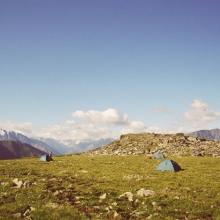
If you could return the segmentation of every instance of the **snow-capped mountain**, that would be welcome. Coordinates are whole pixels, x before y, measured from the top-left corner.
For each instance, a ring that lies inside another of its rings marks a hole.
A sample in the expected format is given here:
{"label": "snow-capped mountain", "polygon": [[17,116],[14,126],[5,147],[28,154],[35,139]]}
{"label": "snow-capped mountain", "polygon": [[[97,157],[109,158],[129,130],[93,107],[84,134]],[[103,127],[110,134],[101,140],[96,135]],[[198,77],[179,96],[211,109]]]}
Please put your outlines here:
{"label": "snow-capped mountain", "polygon": [[0,129],[0,140],[5,141],[16,141],[30,145],[42,151],[47,152],[53,152],[53,154],[61,154],[61,152],[60,152],[44,142],[40,140],[34,138],[30,138],[20,133],[12,131],[7,131],[3,129]]}
{"label": "snow-capped mountain", "polygon": [[112,142],[114,140],[112,139],[107,139],[91,140],[87,140],[79,142],[80,141],[74,140],[70,140],[60,141],[55,139],[49,138],[36,138],[28,137],[20,133],[13,131],[9,131],[2,129],[0,129],[0,142],[1,140],[8,141],[18,141],[32,146],[42,151],[47,152],[52,152],[56,155],[60,155],[65,154],[86,152],[86,151],[101,147]]}

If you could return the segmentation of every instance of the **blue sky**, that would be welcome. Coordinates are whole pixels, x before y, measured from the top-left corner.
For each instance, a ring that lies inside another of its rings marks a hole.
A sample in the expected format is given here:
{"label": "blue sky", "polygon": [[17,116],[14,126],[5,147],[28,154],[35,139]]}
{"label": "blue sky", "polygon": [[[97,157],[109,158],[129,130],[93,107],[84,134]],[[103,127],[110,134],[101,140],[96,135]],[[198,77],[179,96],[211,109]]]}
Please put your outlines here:
{"label": "blue sky", "polygon": [[[0,57],[1,97],[0,119],[2,123],[6,121],[23,123],[30,122],[36,126],[43,127],[68,120],[73,112],[80,110],[85,112],[89,110],[104,111],[109,108],[113,108],[122,113],[127,113],[132,120],[140,120],[147,126],[169,127],[170,123],[177,120],[184,120],[184,113],[190,110],[193,100],[198,100],[208,105],[206,111],[216,112],[220,111],[219,95],[220,75],[220,13],[220,1],[190,0],[181,1],[173,0],[138,0],[134,1],[126,0],[112,0],[108,1],[98,0],[91,1],[87,0],[74,1],[66,0],[1,0],[0,5]],[[218,117],[216,118],[212,126],[219,126]],[[156,112],[157,108],[168,110]],[[211,126],[208,122],[207,127]]]}

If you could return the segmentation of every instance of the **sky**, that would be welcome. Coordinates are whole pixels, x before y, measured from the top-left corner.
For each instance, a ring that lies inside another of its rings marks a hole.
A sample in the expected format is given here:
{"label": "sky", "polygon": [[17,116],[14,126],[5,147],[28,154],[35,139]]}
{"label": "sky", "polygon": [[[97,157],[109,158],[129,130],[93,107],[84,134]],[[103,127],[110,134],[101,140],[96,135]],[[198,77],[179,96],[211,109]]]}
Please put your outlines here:
{"label": "sky", "polygon": [[51,137],[59,139],[95,139],[116,136],[122,133],[150,131],[159,132],[182,132],[220,127],[220,104],[219,100],[220,72],[220,2],[216,0],[186,0],[182,1],[176,0],[92,0],[0,0],[0,80],[1,84],[0,127],[7,129],[20,131],[29,135]]}

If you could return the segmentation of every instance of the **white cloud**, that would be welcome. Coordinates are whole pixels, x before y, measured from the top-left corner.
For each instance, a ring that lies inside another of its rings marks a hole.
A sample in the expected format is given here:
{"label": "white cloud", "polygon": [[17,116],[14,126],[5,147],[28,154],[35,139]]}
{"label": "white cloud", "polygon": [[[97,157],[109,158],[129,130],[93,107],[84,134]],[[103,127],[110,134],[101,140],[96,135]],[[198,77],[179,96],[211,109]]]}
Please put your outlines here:
{"label": "white cloud", "polygon": [[130,121],[121,131],[122,134],[131,133],[135,133],[146,132],[147,130],[147,128],[143,122],[139,121]]}
{"label": "white cloud", "polygon": [[211,123],[215,122],[220,119],[220,112],[215,111],[210,108],[208,104],[200,100],[196,100],[198,99],[194,100],[193,101],[189,110],[184,113],[184,116],[187,124],[188,123],[194,129],[200,129],[207,128]]}
{"label": "white cloud", "polygon": [[125,133],[132,133],[143,132],[147,130],[147,129],[143,122],[129,119],[128,114],[122,113],[115,109],[110,108],[103,111],[97,111],[93,110],[85,111],[76,111],[72,113],[72,118],[61,123],[60,124],[52,125],[42,129],[38,132],[38,136],[48,137],[57,139],[61,140],[65,142],[68,140],[76,141],[80,141],[90,139],[112,138],[116,138]]}
{"label": "white cloud", "polygon": [[181,121],[175,120],[171,124],[167,124],[162,130],[161,126],[147,126],[141,121],[130,119],[126,113],[122,113],[116,109],[113,108],[109,108],[103,111],[90,110],[88,111],[76,111],[72,113],[72,117],[63,122],[51,125],[37,130],[30,122],[20,123],[15,123],[10,121],[4,122],[0,122],[0,128],[17,131],[25,134],[31,136],[44,137],[57,139],[66,142],[71,141],[76,142],[91,139],[95,140],[103,138],[117,138],[122,134],[131,133],[152,132],[161,133],[165,133],[188,132],[201,129],[205,129],[217,122],[220,118],[220,112],[212,110],[207,103],[196,99],[191,103],[190,107],[183,115]]}
{"label": "white cloud", "polygon": [[213,128],[217,125],[220,118],[220,112],[214,110],[205,102],[201,100],[196,99],[194,100],[193,100],[189,107],[187,111],[184,112],[182,116],[181,116],[175,120],[170,124],[170,128],[167,130],[171,132],[171,133],[175,133],[180,132],[187,133],[199,130],[205,129],[209,129]]}
{"label": "white cloud", "polygon": [[85,112],[83,111],[77,111],[73,112],[72,116],[76,118],[90,122],[94,124],[99,124],[118,125],[125,125],[129,123],[127,114],[123,114],[118,111],[118,110],[111,108],[108,109],[104,111],[100,111],[90,110]]}
{"label": "white cloud", "polygon": [[32,123],[28,122],[21,123],[17,122],[5,121],[4,122],[0,122],[0,128],[7,130],[11,130],[25,134],[31,134],[33,129]]}

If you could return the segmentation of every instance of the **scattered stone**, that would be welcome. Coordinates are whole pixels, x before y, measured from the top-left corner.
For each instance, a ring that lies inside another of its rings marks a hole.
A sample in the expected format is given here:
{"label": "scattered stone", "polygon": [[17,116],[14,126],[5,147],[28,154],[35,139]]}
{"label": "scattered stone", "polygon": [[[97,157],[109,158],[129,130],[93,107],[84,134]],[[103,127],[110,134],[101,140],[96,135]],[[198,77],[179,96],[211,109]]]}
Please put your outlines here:
{"label": "scattered stone", "polygon": [[113,215],[113,218],[115,218],[119,217],[119,215],[116,210]]}
{"label": "scattered stone", "polygon": [[162,153],[167,156],[173,155],[174,156],[203,156],[220,157],[220,142],[202,139],[194,137],[190,137],[183,134],[162,134],[144,133],[141,134],[132,134],[122,135],[119,140],[113,142],[101,148],[93,150],[88,153],[91,155],[118,155],[122,156],[131,155],[141,155],[152,156],[152,153],[158,151],[158,150]]}
{"label": "scattered stone", "polygon": [[118,205],[117,202],[113,202],[112,205],[113,206],[117,206]]}
{"label": "scattered stone", "polygon": [[61,191],[57,190],[52,194],[55,196],[59,195],[61,193],[59,192]]}
{"label": "scattered stone", "polygon": [[137,204],[139,203],[139,200],[137,198],[134,203]]}
{"label": "scattered stone", "polygon": [[105,211],[110,212],[110,210],[108,206],[107,208],[106,206]]}
{"label": "scattered stone", "polygon": [[157,206],[157,202],[154,201],[151,203],[153,207]]}
{"label": "scattered stone", "polygon": [[75,199],[78,200],[85,198],[82,196],[76,196]]}
{"label": "scattered stone", "polygon": [[1,182],[2,187],[3,186],[6,186],[10,184],[7,182]]}
{"label": "scattered stone", "polygon": [[30,207],[31,212],[37,210],[33,207]]}
{"label": "scattered stone", "polygon": [[119,198],[126,197],[130,203],[131,202],[133,201],[133,193],[129,192],[125,192],[125,193],[119,196]]}
{"label": "scattered stone", "polygon": [[142,197],[154,196],[155,194],[155,192],[151,190],[147,190],[143,188],[137,191],[137,196]]}
{"label": "scattered stone", "polygon": [[100,206],[94,206],[93,208],[96,210],[100,210]]}
{"label": "scattered stone", "polygon": [[107,195],[105,192],[104,194],[99,197],[100,201],[102,201],[106,199]]}
{"label": "scattered stone", "polygon": [[148,216],[147,219],[152,219],[153,217],[152,213],[151,215]]}
{"label": "scattered stone", "polygon": [[19,182],[18,178],[14,178],[16,179],[13,179],[13,183],[16,189],[17,188],[21,188],[23,186],[23,182],[21,179]]}
{"label": "scattered stone", "polygon": [[85,174],[89,172],[86,170],[81,170],[80,172]]}
{"label": "scattered stone", "polygon": [[27,217],[28,216],[29,216],[31,211],[32,210],[28,209],[24,212],[23,216]]}

